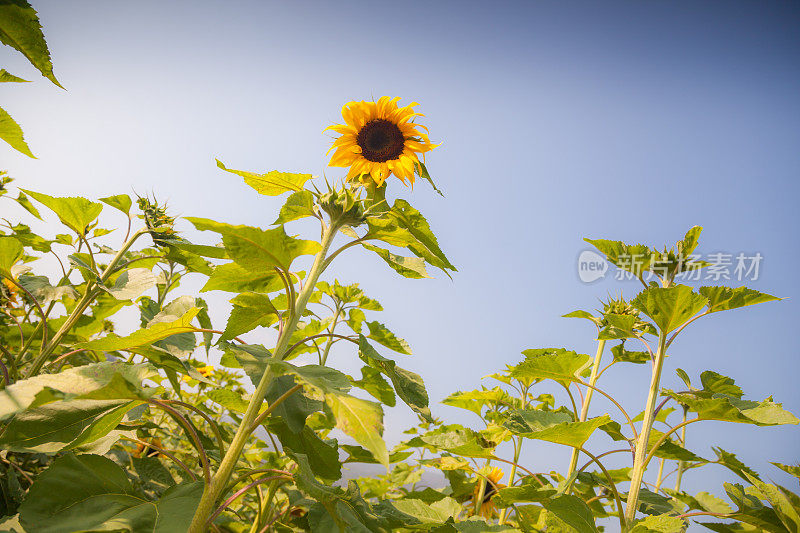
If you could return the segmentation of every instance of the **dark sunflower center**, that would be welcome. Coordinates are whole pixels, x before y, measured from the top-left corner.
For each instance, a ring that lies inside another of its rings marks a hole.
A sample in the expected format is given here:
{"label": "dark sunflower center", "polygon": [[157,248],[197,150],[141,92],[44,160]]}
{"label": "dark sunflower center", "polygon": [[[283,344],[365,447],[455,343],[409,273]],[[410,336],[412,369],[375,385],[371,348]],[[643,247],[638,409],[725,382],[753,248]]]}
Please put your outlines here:
{"label": "dark sunflower center", "polygon": [[484,498],[482,503],[488,503],[495,494],[497,493],[498,489],[496,485],[491,481],[487,480],[487,483],[485,491]]}
{"label": "dark sunflower center", "polygon": [[402,153],[404,146],[404,138],[400,130],[396,124],[384,119],[375,119],[364,125],[359,132],[357,138],[357,143],[362,150],[362,156],[366,159],[373,162],[384,162],[390,160],[397,159]]}

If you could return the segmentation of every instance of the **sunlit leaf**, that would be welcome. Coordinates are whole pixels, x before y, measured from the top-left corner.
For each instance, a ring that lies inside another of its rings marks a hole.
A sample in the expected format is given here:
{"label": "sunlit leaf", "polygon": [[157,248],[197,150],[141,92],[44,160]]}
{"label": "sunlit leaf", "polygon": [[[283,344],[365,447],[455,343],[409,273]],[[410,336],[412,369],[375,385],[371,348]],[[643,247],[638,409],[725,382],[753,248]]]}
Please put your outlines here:
{"label": "sunlit leaf", "polygon": [[85,235],[88,226],[97,219],[103,208],[102,204],[90,201],[81,197],[53,197],[42,193],[21,189],[29,196],[41,203],[53,211],[57,215],[61,222],[80,235]]}
{"label": "sunlit leaf", "polygon": [[676,329],[701,310],[707,305],[708,301],[705,297],[693,292],[691,287],[683,285],[675,285],[666,288],[658,287],[651,287],[641,292],[631,303],[653,320],[653,321],[663,332],[668,333]]}
{"label": "sunlit leaf", "polygon": [[395,254],[383,248],[362,243],[362,246],[366,249],[374,252],[378,255],[394,270],[405,277],[414,279],[425,278],[430,278],[425,268],[425,262],[421,259],[410,257],[406,257]]}
{"label": "sunlit leaf", "polygon": [[357,442],[373,453],[376,459],[388,469],[389,460],[385,442],[382,437],[383,431],[383,413],[380,404],[341,394],[326,394],[326,402],[336,420],[336,427],[351,437]]}
{"label": "sunlit leaf", "polygon": [[721,286],[705,286],[698,289],[699,293],[708,299],[709,312],[718,312],[771,301],[778,301],[782,299],[774,296],[744,287],[733,288]]}
{"label": "sunlit leaf", "polygon": [[24,138],[23,132],[21,128],[17,123],[4,109],[0,108],[0,138],[7,143],[13,148],[22,153],[32,158],[35,158]]}
{"label": "sunlit leaf", "polygon": [[583,445],[597,428],[611,421],[608,415],[592,418],[584,422],[574,422],[572,416],[562,412],[544,411],[536,409],[517,409],[510,413],[504,425],[508,429],[516,434],[529,438],[548,441],[569,446],[578,447]]}
{"label": "sunlit leaf", "polygon": [[275,196],[290,191],[299,191],[303,190],[305,182],[314,177],[310,174],[305,174],[287,173],[276,171],[272,171],[264,174],[260,174],[227,168],[222,162],[216,160],[217,166],[221,169],[243,177],[246,183],[262,195]]}
{"label": "sunlit leaf", "polygon": [[42,28],[36,10],[25,0],[14,0],[0,3],[0,42],[15,49],[24,55],[32,65],[57,86],[62,87],[53,74],[53,67],[46,41],[42,32]]}

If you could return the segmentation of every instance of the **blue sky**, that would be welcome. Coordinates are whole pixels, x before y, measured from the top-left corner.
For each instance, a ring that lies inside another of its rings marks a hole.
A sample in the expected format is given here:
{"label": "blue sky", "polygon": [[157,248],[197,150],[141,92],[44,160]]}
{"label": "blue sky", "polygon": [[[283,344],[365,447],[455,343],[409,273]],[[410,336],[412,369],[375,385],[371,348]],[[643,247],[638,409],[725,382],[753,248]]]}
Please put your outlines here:
{"label": "blue sky", "polygon": [[[391,182],[391,194],[407,198],[427,216],[459,272],[452,279],[405,280],[363,251],[343,256],[332,273],[343,281],[360,280],[366,291],[384,303],[383,321],[412,344],[416,355],[400,363],[422,375],[435,402],[453,391],[479,386],[481,377],[519,360],[525,348],[559,346],[594,353],[593,329],[586,323],[559,317],[576,308],[592,308],[610,292],[634,296],[637,285],[607,278],[592,284],[580,283],[576,263],[585,237],[618,239],[661,246],[677,241],[691,225],[705,226],[700,252],[762,254],[760,278],[748,286],[790,299],[706,318],[679,338],[666,364],[664,386],[679,387],[674,368],[683,367],[695,380],[707,368],[735,378],[751,400],[773,395],[793,412],[800,412],[797,344],[791,336],[798,322],[798,172],[800,168],[800,7],[790,2],[337,2],[36,2],[64,92],[45,81],[8,48],[0,50],[0,60],[10,72],[37,81],[29,85],[0,87],[3,106],[23,125],[37,161],[0,146],[0,163],[25,187],[57,194],[97,197],[124,192],[154,192],[178,213],[252,225],[269,225],[280,201],[255,194],[238,179],[215,168],[214,157],[240,169],[303,171],[340,178],[341,169],[325,169],[329,138],[321,130],[339,120],[342,103],[388,95],[419,102],[433,140],[443,144],[428,156],[429,170],[447,195],[443,200],[422,183],[411,192]],[[711,423],[689,432],[690,448],[707,457],[713,441],[775,479],[784,480],[766,461],[800,461],[800,428],[760,428]],[[644,366],[610,371],[603,381],[635,412],[643,406],[650,372]],[[566,463],[567,452],[546,447],[525,452],[526,464],[534,470]],[[718,492],[729,475],[714,468],[686,474],[688,486]],[[390,441],[414,420],[407,410],[395,409],[387,418]],[[434,413],[450,420],[471,422],[454,409],[434,405]],[[352,354],[342,353],[344,369],[352,365]],[[594,413],[609,409],[598,400]]]}

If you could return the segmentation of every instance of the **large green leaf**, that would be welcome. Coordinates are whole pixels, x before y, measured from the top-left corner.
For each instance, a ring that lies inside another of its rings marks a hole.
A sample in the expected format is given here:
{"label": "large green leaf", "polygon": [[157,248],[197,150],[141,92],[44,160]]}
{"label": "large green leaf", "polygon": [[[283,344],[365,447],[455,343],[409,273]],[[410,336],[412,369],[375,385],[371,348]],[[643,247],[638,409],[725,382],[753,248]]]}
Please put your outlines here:
{"label": "large green leaf", "polygon": [[65,225],[80,235],[85,235],[86,230],[88,225],[95,221],[103,209],[103,204],[91,201],[81,197],[53,197],[42,193],[21,189],[27,194],[53,211]]}
{"label": "large green leaf", "polygon": [[75,347],[89,350],[106,351],[128,350],[134,348],[145,347],[176,334],[193,332],[197,329],[190,324],[201,309],[193,307],[182,316],[176,320],[168,322],[157,322],[144,329],[139,330],[127,336],[123,337],[112,335],[79,344]]}
{"label": "large green leaf", "polygon": [[640,276],[645,272],[649,270],[651,262],[654,258],[655,252],[643,244],[629,245],[619,241],[614,241],[603,239],[593,239],[585,238],[584,240],[598,249],[613,264],[619,268],[630,272],[636,276]]}
{"label": "large green leaf", "polygon": [[774,296],[744,287],[733,288],[721,286],[705,286],[698,289],[699,293],[708,299],[708,304],[709,312],[715,312],[743,307],[745,306],[772,301],[778,301],[782,299]]}
{"label": "large green leaf", "polygon": [[507,420],[503,423],[504,427],[517,434],[529,438],[547,441],[574,447],[582,446],[595,430],[611,421],[609,415],[604,415],[590,419],[584,422],[575,422],[570,414],[562,412],[545,411],[536,409],[517,409],[509,413]]}
{"label": "large green leaf", "polygon": [[364,366],[361,370],[362,378],[359,380],[353,380],[353,385],[366,391],[381,403],[391,407],[396,406],[396,398],[394,390],[390,384],[385,380],[381,371],[369,366]]}
{"label": "large green leaf", "polygon": [[24,154],[32,158],[35,158],[24,138],[23,132],[21,128],[17,123],[4,109],[0,108],[0,139],[8,143],[11,147]]}
{"label": "large green leaf", "polygon": [[383,373],[391,380],[398,395],[410,408],[427,420],[432,420],[428,406],[429,398],[422,379],[419,375],[396,366],[395,362],[382,356],[371,346],[363,335],[359,335],[359,354],[361,359],[373,368]]}
{"label": "large green leaf", "polygon": [[238,264],[248,270],[261,273],[274,267],[280,267],[287,271],[295,258],[304,255],[313,255],[319,251],[320,245],[315,241],[295,239],[286,234],[283,226],[268,230],[242,225],[237,226],[216,222],[212,220],[192,217],[187,218],[197,229],[203,231],[212,231],[222,234],[223,242],[230,257]]}
{"label": "large green leaf", "polygon": [[[298,390],[282,401],[272,412],[272,416],[283,421],[289,430],[295,433],[299,433],[304,429],[307,417],[313,413],[322,410],[323,403],[306,395],[302,390]],[[290,375],[285,375],[272,378],[264,399],[270,404],[293,388],[297,383],[295,377]]]}
{"label": "large green leaf", "polygon": [[388,451],[382,437],[383,431],[383,411],[380,404],[342,394],[326,394],[326,402],[336,420],[336,427],[352,438],[358,443],[373,453],[376,459],[388,469],[389,462]]}
{"label": "large green leaf", "polygon": [[330,482],[334,482],[341,478],[341,464],[339,460],[338,447],[335,440],[324,441],[312,430],[306,426],[299,432],[292,431],[281,418],[272,418],[269,423],[269,431],[277,436],[284,450],[289,450],[294,453],[302,453],[308,457],[310,467],[314,474]]}
{"label": "large green leaf", "polygon": [[31,488],[26,500],[20,508],[20,521],[27,531],[41,533],[108,531],[132,533],[174,533],[180,531],[187,531],[203,490],[202,482],[179,485],[166,490],[161,498],[155,501],[149,501],[133,487],[124,470],[111,460],[97,455],[76,455],[68,454],[59,458],[40,476]]}
{"label": "large green leaf", "polygon": [[673,331],[705,307],[709,301],[703,296],[693,292],[691,287],[683,285],[675,285],[667,288],[657,287],[651,287],[641,292],[631,303],[638,309],[650,317],[659,328],[666,333]]}
{"label": "large green leaf", "polygon": [[156,278],[152,271],[148,268],[131,268],[122,272],[115,280],[113,285],[105,288],[107,292],[119,300],[133,300],[152,287],[156,285]]}
{"label": "large green leaf", "polygon": [[0,440],[0,449],[21,452],[53,453],[85,444],[105,436],[119,424],[127,412],[142,403],[134,400],[71,400],[53,402],[18,413],[8,424]]}
{"label": "large green leaf", "polygon": [[24,253],[24,249],[22,244],[16,238],[8,236],[0,236],[0,275],[7,278],[13,278],[11,271],[11,269],[22,257]]}
{"label": "large green leaf", "polygon": [[130,213],[130,209],[132,205],[132,201],[129,195],[125,194],[120,194],[102,198],[99,198],[100,201],[114,208],[119,210],[127,215]]}
{"label": "large green leaf", "polygon": [[782,405],[767,399],[760,402],[744,400],[729,396],[699,392],[689,393],[678,393],[665,389],[664,394],[670,396],[686,406],[693,412],[697,413],[700,419],[725,421],[767,426],[768,425],[796,424],[800,422],[793,414],[783,409]]}
{"label": "large green leaf", "polygon": [[681,519],[674,516],[662,515],[649,516],[641,520],[637,521],[629,533],[682,533],[686,528],[686,523]]}
{"label": "large green leaf", "polygon": [[273,196],[279,195],[285,192],[303,190],[305,182],[314,177],[310,174],[287,173],[276,171],[271,171],[264,174],[260,174],[227,168],[222,162],[216,160],[217,166],[221,169],[243,177],[246,183],[253,188],[259,193],[264,195]]}
{"label": "large green leaf", "polygon": [[419,257],[425,259],[428,263],[445,271],[457,271],[447,258],[439,246],[437,240],[424,216],[404,200],[398,198],[388,213],[397,223],[415,237],[417,243],[408,245],[409,249]]}
{"label": "large green leaf", "polygon": [[39,70],[42,74],[56,85],[62,87],[53,74],[53,66],[36,10],[25,0],[5,0],[0,3],[0,42],[17,50],[25,56],[31,64]]}
{"label": "large green leaf", "polygon": [[[0,391],[0,420],[6,419],[32,406],[42,405],[48,401],[62,400],[66,398],[84,398],[91,393],[104,390],[109,393],[108,386],[112,384],[117,387],[121,384],[115,381],[115,377],[122,378],[132,385],[139,387],[143,380],[157,377],[156,372],[149,365],[143,364],[134,365],[120,362],[102,362],[68,369],[56,374],[43,374],[27,379],[18,381]],[[99,399],[110,399],[107,397]]]}
{"label": "large green leaf", "polygon": [[199,291],[203,292],[217,290],[236,293],[251,292],[270,293],[283,288],[283,283],[275,270],[268,270],[261,272],[254,272],[246,269],[236,263],[228,263],[214,267],[207,282]]}
{"label": "large green leaf", "polygon": [[546,509],[575,530],[578,533],[597,533],[593,515],[590,509],[580,498],[570,495],[562,495],[557,498],[541,503]]}
{"label": "large green leaf", "polygon": [[280,211],[277,219],[272,225],[279,225],[305,217],[314,216],[314,195],[309,191],[304,190],[293,193],[289,196]]}
{"label": "large green leaf", "polygon": [[580,374],[591,365],[591,358],[587,355],[560,348],[549,348],[545,349],[530,349],[522,352],[527,358],[513,368],[509,373],[511,377],[523,380],[553,379],[563,386],[567,387],[571,381],[580,381]]}
{"label": "large green leaf", "polygon": [[473,430],[456,425],[448,425],[426,433],[419,438],[422,444],[427,446],[436,451],[443,451],[466,457],[488,458],[492,456],[498,443],[489,440],[483,435]]}

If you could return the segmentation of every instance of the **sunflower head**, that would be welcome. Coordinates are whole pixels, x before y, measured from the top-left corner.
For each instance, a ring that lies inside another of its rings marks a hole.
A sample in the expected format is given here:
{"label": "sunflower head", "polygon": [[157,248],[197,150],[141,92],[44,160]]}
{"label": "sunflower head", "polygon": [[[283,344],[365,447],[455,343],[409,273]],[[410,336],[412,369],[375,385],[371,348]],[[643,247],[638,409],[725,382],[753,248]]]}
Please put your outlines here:
{"label": "sunflower head", "polygon": [[156,199],[151,200],[147,197],[138,197],[138,208],[142,211],[142,216],[154,242],[158,246],[165,244],[164,240],[175,236],[174,224],[175,218],[168,215],[166,206],[159,205]]}
{"label": "sunflower head", "polygon": [[377,102],[355,101],[345,104],[341,112],[345,123],[327,127],[341,135],[333,143],[331,150],[335,150],[329,164],[336,167],[349,167],[347,179],[360,181],[365,184],[372,180],[377,186],[381,186],[391,173],[405,182],[413,183],[420,164],[417,154],[424,154],[437,146],[431,143],[426,134],[417,128],[428,129],[413,122],[414,118],[422,115],[413,111],[416,102],[403,107],[398,107],[397,102],[400,97],[390,98],[384,95]]}
{"label": "sunflower head", "polygon": [[492,499],[500,489],[506,486],[498,482],[504,477],[503,471],[498,468],[493,468],[486,477],[486,484],[483,498],[481,502],[477,502],[479,495],[481,483],[481,479],[477,479],[472,498],[473,506],[476,510],[475,513],[485,518],[490,518],[496,513],[497,508]]}
{"label": "sunflower head", "polygon": [[17,297],[18,291],[15,285],[6,279],[3,279],[0,285],[0,308],[4,305],[10,307],[17,302]]}

